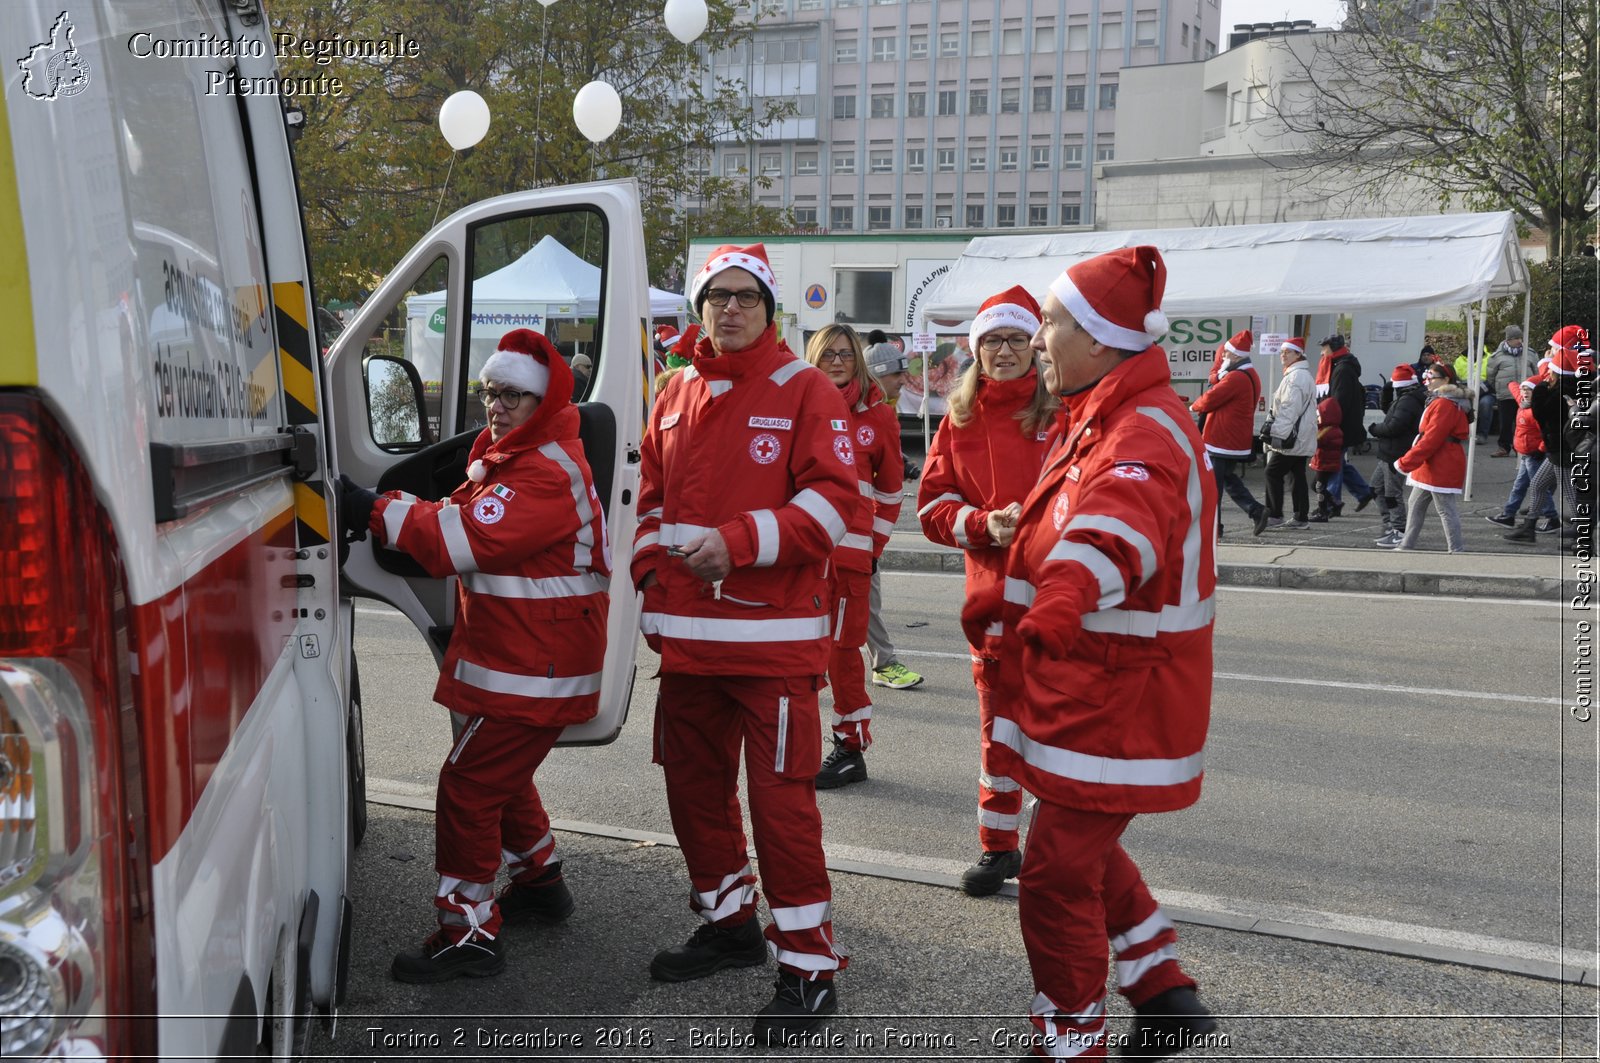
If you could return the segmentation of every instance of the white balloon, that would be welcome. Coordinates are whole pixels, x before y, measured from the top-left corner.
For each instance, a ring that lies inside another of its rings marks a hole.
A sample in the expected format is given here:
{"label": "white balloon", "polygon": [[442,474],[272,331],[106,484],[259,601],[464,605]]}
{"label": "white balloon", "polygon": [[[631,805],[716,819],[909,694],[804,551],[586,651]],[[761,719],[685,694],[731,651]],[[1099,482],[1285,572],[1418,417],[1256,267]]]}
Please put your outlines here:
{"label": "white balloon", "polygon": [[463,150],[471,147],[482,139],[490,125],[490,111],[486,102],[476,91],[464,90],[452,94],[443,104],[439,113],[439,123],[442,134],[454,150]]}
{"label": "white balloon", "polygon": [[705,0],[667,0],[663,14],[664,21],[670,33],[680,42],[686,44],[693,42],[704,32],[708,24],[709,14]]}
{"label": "white balloon", "polygon": [[622,111],[621,99],[615,89],[606,82],[597,80],[584,85],[576,95],[573,102],[573,114],[575,123],[582,134],[592,142],[598,143],[608,138],[617,128],[620,123]]}
{"label": "white balloon", "polygon": [[557,0],[539,0],[539,3],[543,6],[547,8],[553,5]]}

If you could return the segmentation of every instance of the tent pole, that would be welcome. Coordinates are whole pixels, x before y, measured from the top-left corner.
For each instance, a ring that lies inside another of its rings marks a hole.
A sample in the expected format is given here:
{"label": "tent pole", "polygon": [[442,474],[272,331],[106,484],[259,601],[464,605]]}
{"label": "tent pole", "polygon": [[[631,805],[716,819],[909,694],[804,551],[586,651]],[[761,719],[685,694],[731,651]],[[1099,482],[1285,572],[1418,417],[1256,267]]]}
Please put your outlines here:
{"label": "tent pole", "polygon": [[1463,502],[1472,500],[1474,473],[1474,462],[1477,446],[1476,440],[1479,434],[1487,430],[1487,426],[1476,421],[1476,412],[1479,407],[1478,396],[1482,381],[1482,367],[1478,349],[1482,344],[1482,333],[1486,325],[1487,299],[1487,294],[1481,298],[1477,312],[1468,311],[1468,379],[1467,384],[1468,398],[1475,415],[1467,443],[1467,467],[1463,493]]}

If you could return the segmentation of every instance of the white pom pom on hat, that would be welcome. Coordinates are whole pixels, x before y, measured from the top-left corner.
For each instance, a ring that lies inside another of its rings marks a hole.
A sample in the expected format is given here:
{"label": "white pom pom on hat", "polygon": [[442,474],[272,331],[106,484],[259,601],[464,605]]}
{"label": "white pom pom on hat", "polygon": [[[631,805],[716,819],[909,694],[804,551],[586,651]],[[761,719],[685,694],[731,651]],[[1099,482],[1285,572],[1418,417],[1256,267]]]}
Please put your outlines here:
{"label": "white pom pom on hat", "polygon": [[480,459],[472,462],[468,469],[467,473],[468,479],[475,483],[483,483],[487,476],[487,465]]}
{"label": "white pom pom on hat", "polygon": [[1123,350],[1144,351],[1167,332],[1170,323],[1160,308],[1166,281],[1166,266],[1158,249],[1150,244],[1107,252],[1069,267],[1051,286],[1051,291],[1085,331],[1102,344]]}

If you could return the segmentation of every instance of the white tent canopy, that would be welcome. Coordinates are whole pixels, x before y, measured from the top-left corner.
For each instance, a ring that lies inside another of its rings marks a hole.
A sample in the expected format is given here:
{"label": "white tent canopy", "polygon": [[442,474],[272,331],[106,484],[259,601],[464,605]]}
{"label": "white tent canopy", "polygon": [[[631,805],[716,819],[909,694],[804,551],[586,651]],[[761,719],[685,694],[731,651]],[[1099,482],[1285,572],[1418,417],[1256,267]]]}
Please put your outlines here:
{"label": "white tent canopy", "polygon": [[925,293],[921,312],[926,320],[970,318],[987,297],[1017,283],[1043,301],[1053,280],[1072,263],[1118,248],[1149,244],[1159,247],[1169,270],[1163,308],[1170,317],[1280,313],[1309,314],[1458,305],[1525,291],[1529,280],[1510,212],[1377,219],[1335,220],[1198,228],[979,237],[972,240],[956,264]]}

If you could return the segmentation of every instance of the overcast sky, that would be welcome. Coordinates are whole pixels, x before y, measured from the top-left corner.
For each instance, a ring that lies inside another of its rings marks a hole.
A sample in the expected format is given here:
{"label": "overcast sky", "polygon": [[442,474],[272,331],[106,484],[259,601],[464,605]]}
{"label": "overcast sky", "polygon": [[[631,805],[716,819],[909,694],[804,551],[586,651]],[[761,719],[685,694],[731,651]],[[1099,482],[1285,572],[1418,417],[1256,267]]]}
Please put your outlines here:
{"label": "overcast sky", "polygon": [[1311,19],[1320,27],[1336,27],[1342,20],[1345,6],[1342,0],[1220,0],[1221,30],[1224,41],[1235,23]]}

